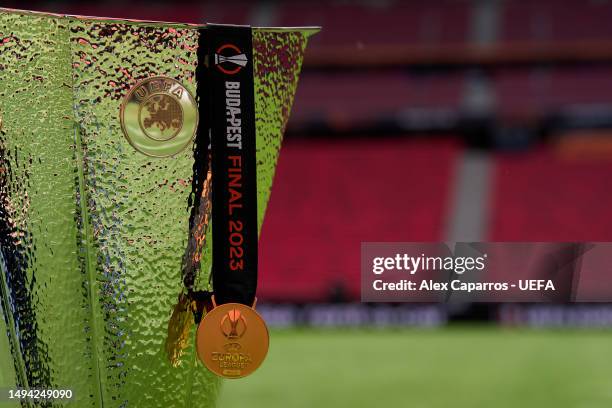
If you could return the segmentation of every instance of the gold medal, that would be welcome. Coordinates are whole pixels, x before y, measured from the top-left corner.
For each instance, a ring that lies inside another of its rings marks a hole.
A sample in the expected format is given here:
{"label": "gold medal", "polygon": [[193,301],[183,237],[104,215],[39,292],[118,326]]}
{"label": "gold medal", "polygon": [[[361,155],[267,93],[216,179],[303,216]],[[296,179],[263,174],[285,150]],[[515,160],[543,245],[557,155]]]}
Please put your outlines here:
{"label": "gold medal", "polygon": [[196,339],[198,356],[208,369],[219,376],[232,379],[239,378],[249,375],[259,367],[267,355],[269,343],[269,334],[266,324],[259,314],[251,307],[238,303],[228,303],[215,307],[205,315],[199,326]]}

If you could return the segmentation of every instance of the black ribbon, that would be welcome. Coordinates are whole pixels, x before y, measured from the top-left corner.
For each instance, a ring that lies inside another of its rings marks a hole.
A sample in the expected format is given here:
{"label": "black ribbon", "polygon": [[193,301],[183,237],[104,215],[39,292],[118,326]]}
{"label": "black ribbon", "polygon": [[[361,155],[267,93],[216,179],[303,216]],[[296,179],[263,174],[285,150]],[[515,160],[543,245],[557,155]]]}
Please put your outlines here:
{"label": "black ribbon", "polygon": [[199,112],[210,126],[211,146],[213,251],[212,276],[216,304],[235,302],[251,306],[254,302],[257,284],[258,250],[255,119],[252,40],[251,27],[210,25],[201,30],[201,39],[199,50],[199,62],[207,61],[207,70],[198,69],[198,87],[206,86],[204,93],[209,94],[209,104],[204,104],[205,112]]}

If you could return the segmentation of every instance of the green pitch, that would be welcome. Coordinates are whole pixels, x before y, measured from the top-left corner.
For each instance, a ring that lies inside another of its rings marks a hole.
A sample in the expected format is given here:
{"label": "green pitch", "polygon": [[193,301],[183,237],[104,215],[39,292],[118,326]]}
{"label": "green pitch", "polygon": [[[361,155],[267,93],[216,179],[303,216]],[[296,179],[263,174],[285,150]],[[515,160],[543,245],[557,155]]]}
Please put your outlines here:
{"label": "green pitch", "polygon": [[434,330],[368,331],[272,331],[270,354],[261,368],[249,378],[225,382],[218,408],[248,407],[253,408],[308,408],[339,407],[488,408],[566,408],[595,408],[612,406],[612,331],[551,331],[515,330],[492,328],[453,328]]}

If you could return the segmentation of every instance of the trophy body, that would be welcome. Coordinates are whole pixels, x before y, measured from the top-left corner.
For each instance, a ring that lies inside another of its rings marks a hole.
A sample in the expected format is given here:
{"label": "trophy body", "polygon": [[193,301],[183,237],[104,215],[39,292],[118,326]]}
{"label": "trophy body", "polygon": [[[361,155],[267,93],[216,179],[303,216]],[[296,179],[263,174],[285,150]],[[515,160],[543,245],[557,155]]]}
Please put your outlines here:
{"label": "trophy body", "polygon": [[[219,381],[198,362],[194,345],[195,325],[188,326],[179,360],[169,363],[164,348],[168,335],[168,321],[185,284],[182,274],[186,251],[195,232],[189,220],[198,201],[195,174],[198,167],[198,144],[190,138],[168,148],[164,140],[195,127],[197,89],[198,49],[205,26],[94,19],[0,10],[0,297],[9,350],[0,349],[0,365],[9,356],[11,364],[0,369],[14,378],[15,387],[33,389],[72,389],[75,407],[182,407],[198,400],[198,406],[213,406]],[[308,36],[308,31],[252,28],[256,134],[258,225],[262,224],[286,121],[289,113]],[[163,93],[136,109],[150,109],[147,118],[121,124],[122,106],[131,92],[150,77],[177,84],[195,103],[174,106],[170,117],[161,116],[153,130],[155,107],[166,106]],[[211,239],[194,254],[200,264],[191,281],[192,289],[209,290]],[[137,126],[162,149],[159,155],[141,151],[124,136],[126,126]],[[62,401],[40,402],[41,406],[62,405]]]}

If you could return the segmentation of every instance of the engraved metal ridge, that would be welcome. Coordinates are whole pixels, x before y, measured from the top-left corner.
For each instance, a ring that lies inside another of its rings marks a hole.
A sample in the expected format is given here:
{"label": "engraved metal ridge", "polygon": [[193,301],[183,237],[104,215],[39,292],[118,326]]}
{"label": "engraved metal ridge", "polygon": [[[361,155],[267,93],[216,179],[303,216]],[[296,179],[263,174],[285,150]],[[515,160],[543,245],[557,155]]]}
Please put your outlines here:
{"label": "engraved metal ridge", "polygon": [[[0,7],[0,13],[8,13],[24,15],[44,16],[51,17],[91,21],[132,24],[158,26],[170,26],[180,28],[203,28],[214,23],[208,23],[196,24],[192,23],[170,22],[150,20],[145,20],[121,18],[105,17],[64,14],[47,12],[24,10]],[[253,29],[263,32],[290,32],[299,31],[308,37],[315,34],[321,30],[321,27],[317,26],[289,27],[264,27],[252,26]]]}

